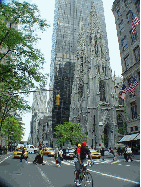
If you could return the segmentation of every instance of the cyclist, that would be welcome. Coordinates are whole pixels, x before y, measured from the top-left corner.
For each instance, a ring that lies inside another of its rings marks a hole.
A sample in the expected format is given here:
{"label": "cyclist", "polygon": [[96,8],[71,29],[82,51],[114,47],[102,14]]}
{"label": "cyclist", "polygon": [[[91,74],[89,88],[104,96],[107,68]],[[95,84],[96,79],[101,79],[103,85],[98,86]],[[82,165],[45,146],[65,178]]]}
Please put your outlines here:
{"label": "cyclist", "polygon": [[90,158],[92,163],[92,158],[90,150],[86,147],[86,142],[84,142],[81,144],[81,148],[78,149],[77,147],[77,152],[76,152],[78,160],[78,161],[75,166],[76,166],[77,173],[76,174],[76,186],[80,186],[82,184],[79,183],[79,179],[80,169],[82,166],[82,164],[86,162],[86,156],[87,154]]}

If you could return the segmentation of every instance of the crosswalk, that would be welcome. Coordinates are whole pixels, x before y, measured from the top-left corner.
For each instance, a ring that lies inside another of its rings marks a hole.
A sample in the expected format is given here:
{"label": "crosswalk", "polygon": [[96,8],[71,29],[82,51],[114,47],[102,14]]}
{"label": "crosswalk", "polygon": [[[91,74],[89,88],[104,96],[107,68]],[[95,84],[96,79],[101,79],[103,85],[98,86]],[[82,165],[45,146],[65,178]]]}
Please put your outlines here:
{"label": "crosswalk", "polygon": [[[112,161],[114,160],[109,159],[103,160],[100,159],[92,161],[94,162],[94,165],[99,165],[103,164],[101,165],[106,164],[112,164],[110,165],[114,164],[118,164],[119,166],[123,165],[123,163],[125,163],[124,159],[116,160]],[[44,164],[49,166],[52,165],[56,165],[56,163],[54,159],[53,158],[48,160],[46,159],[43,160]],[[74,160],[65,160],[61,162],[62,165],[75,166],[75,164]],[[33,164],[33,161],[25,161],[26,164]],[[134,160],[134,162],[140,162],[140,160]],[[126,166],[130,166],[128,162],[127,164],[124,164]]]}

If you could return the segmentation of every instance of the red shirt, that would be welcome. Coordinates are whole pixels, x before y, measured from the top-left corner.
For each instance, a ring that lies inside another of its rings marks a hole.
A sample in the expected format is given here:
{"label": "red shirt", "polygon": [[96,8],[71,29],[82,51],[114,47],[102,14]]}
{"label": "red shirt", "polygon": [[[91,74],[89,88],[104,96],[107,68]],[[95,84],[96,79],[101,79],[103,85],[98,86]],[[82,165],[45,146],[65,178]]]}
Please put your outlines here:
{"label": "red shirt", "polygon": [[76,151],[76,154],[80,154],[81,150],[81,147],[78,147]]}

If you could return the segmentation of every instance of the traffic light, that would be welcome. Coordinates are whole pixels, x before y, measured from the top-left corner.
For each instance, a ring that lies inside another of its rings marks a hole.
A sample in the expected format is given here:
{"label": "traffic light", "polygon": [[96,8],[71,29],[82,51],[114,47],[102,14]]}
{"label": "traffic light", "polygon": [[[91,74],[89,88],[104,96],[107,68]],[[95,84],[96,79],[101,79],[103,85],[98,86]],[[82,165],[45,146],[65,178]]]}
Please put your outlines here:
{"label": "traffic light", "polygon": [[60,104],[60,95],[58,95],[60,94],[56,95],[56,105],[59,106]]}

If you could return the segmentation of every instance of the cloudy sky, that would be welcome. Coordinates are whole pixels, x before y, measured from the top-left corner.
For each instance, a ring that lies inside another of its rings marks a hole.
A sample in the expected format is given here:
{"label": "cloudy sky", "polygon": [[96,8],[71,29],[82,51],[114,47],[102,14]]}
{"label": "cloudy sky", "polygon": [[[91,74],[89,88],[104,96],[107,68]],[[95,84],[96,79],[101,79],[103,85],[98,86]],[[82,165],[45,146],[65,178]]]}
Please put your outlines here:
{"label": "cloudy sky", "polygon": [[[50,73],[51,52],[52,42],[52,36],[53,26],[54,14],[55,0],[27,0],[27,2],[37,5],[40,11],[41,17],[46,19],[50,25],[52,27],[48,28],[47,32],[43,33],[40,34],[41,40],[39,43],[38,47],[40,48],[45,57],[46,61],[46,65],[44,66],[46,73]],[[114,74],[114,70],[116,75],[117,76],[121,76],[122,71],[121,66],[121,60],[119,50],[119,46],[118,41],[116,28],[114,15],[113,14],[111,10],[114,0],[103,0],[104,10],[104,12],[106,24],[107,33],[109,50],[110,58],[110,62],[113,74]],[[24,140],[27,140],[28,136],[29,136],[30,130],[31,113],[26,113],[23,117],[23,121],[25,124],[25,129],[26,127],[25,133]],[[26,99],[28,100],[30,105],[32,105],[32,93],[29,98]],[[21,2],[23,2],[23,0],[18,0]]]}

